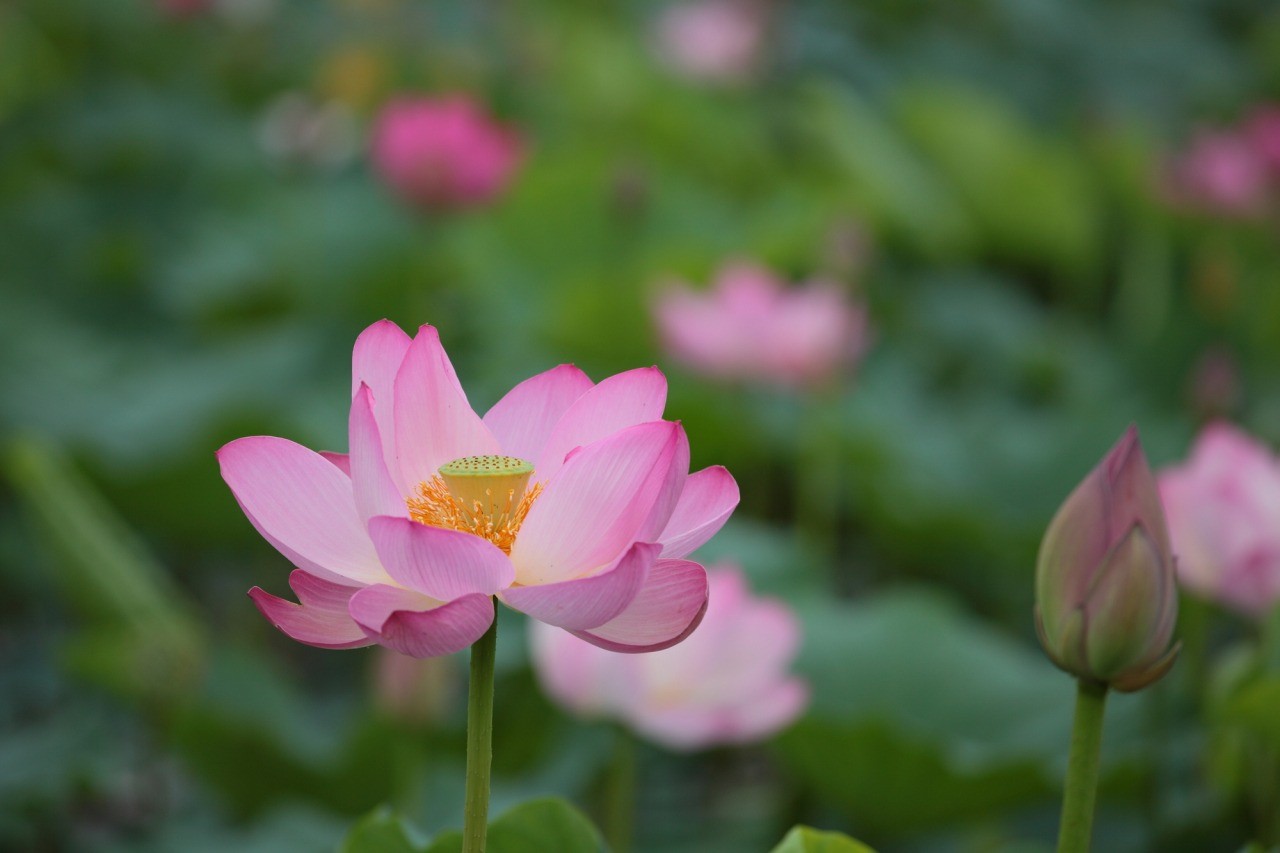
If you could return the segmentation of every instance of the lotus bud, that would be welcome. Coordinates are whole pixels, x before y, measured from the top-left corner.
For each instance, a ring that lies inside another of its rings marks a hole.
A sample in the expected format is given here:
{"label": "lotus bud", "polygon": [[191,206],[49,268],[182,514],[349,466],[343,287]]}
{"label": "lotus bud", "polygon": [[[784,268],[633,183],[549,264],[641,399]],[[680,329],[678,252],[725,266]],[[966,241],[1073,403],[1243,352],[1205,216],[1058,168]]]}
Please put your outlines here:
{"label": "lotus bud", "polygon": [[1136,428],[1132,426],[1063,503],[1044,534],[1037,562],[1035,617],[1041,643],[1056,666],[1082,679],[1127,692],[1141,689],[1162,677],[1173,664],[1179,646],[1170,647],[1177,609],[1176,585],[1169,536],[1155,481],[1141,447]]}

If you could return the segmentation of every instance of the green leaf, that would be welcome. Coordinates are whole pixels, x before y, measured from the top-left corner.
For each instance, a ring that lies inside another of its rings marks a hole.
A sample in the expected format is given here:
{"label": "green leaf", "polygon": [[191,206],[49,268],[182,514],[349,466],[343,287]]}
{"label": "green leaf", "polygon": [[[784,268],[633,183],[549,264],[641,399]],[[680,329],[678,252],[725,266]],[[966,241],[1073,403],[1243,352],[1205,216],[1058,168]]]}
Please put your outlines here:
{"label": "green leaf", "polygon": [[821,831],[805,826],[795,826],[771,853],[874,853],[871,848],[839,832]]}
{"label": "green leaf", "polygon": [[416,853],[421,849],[410,840],[410,833],[404,825],[400,818],[394,815],[386,807],[380,807],[354,825],[344,840],[339,853]]}
{"label": "green leaf", "polygon": [[[524,803],[511,809],[490,824],[487,847],[488,853],[601,853],[606,849],[599,833],[586,817],[567,802],[554,798],[545,798]],[[448,832],[436,838],[424,853],[455,853],[462,849],[462,834],[457,832]]]}
{"label": "green leaf", "polygon": [[1273,746],[1280,747],[1280,716],[1275,709],[1280,708],[1280,677],[1258,679],[1237,691],[1224,705],[1222,715],[1225,721],[1239,725],[1253,733],[1270,741]]}

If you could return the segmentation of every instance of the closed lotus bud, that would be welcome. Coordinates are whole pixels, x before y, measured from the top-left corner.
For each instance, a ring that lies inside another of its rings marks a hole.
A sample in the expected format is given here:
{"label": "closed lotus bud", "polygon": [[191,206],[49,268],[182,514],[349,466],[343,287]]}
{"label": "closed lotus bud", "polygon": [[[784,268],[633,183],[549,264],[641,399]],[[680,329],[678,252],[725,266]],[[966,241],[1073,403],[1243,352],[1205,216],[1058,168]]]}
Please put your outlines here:
{"label": "closed lotus bud", "polygon": [[1169,648],[1178,610],[1174,566],[1166,523],[1155,481],[1141,447],[1136,429],[1132,425],[1097,467],[1075,489],[1057,512],[1042,540],[1036,571],[1036,624],[1043,647],[1058,667],[1080,678],[1127,692],[1143,688],[1162,677],[1172,665],[1179,647]]}

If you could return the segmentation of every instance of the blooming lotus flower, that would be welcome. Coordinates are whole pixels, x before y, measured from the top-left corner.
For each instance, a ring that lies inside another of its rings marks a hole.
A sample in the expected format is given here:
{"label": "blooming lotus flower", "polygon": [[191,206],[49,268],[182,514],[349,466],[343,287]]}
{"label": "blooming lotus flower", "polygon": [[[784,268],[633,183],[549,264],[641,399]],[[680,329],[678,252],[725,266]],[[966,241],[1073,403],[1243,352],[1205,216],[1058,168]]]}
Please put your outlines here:
{"label": "blooming lotus flower", "polygon": [[1263,616],[1280,602],[1280,462],[1266,447],[1234,427],[1222,422],[1207,426],[1196,440],[1189,459],[1184,464],[1165,469],[1159,476],[1159,488],[1168,516],[1171,536],[1179,554],[1178,571],[1181,581],[1192,590],[1251,616]]}
{"label": "blooming lotus flower", "polygon": [[1096,468],[1074,490],[1055,515],[1042,541],[1036,571],[1036,623],[1043,647],[1056,665],[1078,677],[1126,691],[1138,690],[1163,676],[1176,658],[1177,647],[1169,648],[1176,619],[1177,599],[1169,537],[1155,481],[1142,450],[1136,429],[1131,426]]}
{"label": "blooming lotus flower", "polygon": [[418,658],[449,654],[471,645],[492,624],[494,594],[510,606],[606,648],[635,653],[670,646],[689,634],[701,619],[707,592],[704,568],[684,557],[721,527],[738,502],[738,486],[722,466],[688,474],[689,446],[681,425],[661,419],[666,397],[666,380],[656,368],[631,370],[595,383],[573,365],[562,365],[521,382],[481,417],[473,411],[433,327],[424,325],[413,339],[387,320],[367,328],[355,342],[348,455],[319,454],[283,438],[253,437],[233,441],[217,452],[223,476],[254,527],[297,567],[289,581],[300,603],[289,602],[255,588],[249,593],[266,618],[295,640],[327,649],[379,644]]}
{"label": "blooming lotus flower", "polygon": [[680,285],[670,286],[656,302],[654,314],[667,351],[694,369],[718,379],[761,380],[786,385],[800,385],[818,382],[831,376],[842,364],[858,357],[866,342],[866,319],[863,310],[851,304],[841,289],[834,283],[817,281],[789,290],[770,271],[755,265],[735,263],[721,269],[710,292],[702,294]]}
{"label": "blooming lotus flower", "polygon": [[616,718],[643,735],[667,747],[684,750],[761,740],[791,723],[808,704],[808,685],[787,673],[800,643],[799,623],[789,608],[777,600],[752,596],[740,569],[728,564],[710,570],[710,603],[699,631],[677,647],[651,654],[620,659],[574,637],[539,623],[531,624],[532,653],[537,675],[547,693],[575,715]]}
{"label": "blooming lotus flower", "polygon": [[504,190],[521,158],[521,145],[515,133],[491,120],[477,103],[463,95],[439,99],[403,98],[390,102],[379,115],[373,135],[372,150],[373,165],[385,182],[410,203],[426,209],[454,209],[480,206],[492,200]]}
{"label": "blooming lotus flower", "polygon": [[1251,217],[1258,215],[1265,207],[1268,191],[1267,163],[1259,152],[1244,135],[1231,131],[1204,131],[1195,136],[1189,148],[1173,162],[1169,179],[1168,192],[1174,202],[1187,207],[1198,208],[1228,216]]}
{"label": "blooming lotus flower", "polygon": [[697,0],[671,6],[662,13],[657,22],[656,33],[658,52],[667,65],[681,75],[714,83],[741,83],[748,79],[758,67],[765,41],[766,13],[762,4],[748,0]]}

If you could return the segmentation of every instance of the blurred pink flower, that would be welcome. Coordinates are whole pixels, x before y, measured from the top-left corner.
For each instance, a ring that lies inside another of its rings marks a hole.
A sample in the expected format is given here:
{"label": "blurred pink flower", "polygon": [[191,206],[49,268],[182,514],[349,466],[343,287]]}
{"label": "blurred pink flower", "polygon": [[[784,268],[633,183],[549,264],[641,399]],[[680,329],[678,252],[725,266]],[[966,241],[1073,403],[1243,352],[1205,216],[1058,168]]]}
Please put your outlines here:
{"label": "blurred pink flower", "polygon": [[1158,481],[1178,559],[1177,569],[1182,582],[1190,589],[1249,615],[1261,616],[1280,603],[1280,462],[1266,447],[1233,426],[1220,422],[1207,426],[1195,442],[1189,459],[1184,464],[1164,469]]}
{"label": "blurred pink flower", "polygon": [[223,476],[253,526],[297,567],[289,579],[300,605],[255,588],[249,593],[266,618],[295,640],[329,649],[379,644],[418,658],[458,652],[480,638],[494,618],[492,598],[606,648],[635,653],[677,643],[698,625],[707,599],[704,568],[683,558],[720,529],[738,501],[737,484],[722,466],[688,474],[689,445],[681,425],[661,419],[667,393],[665,377],[655,368],[631,370],[595,383],[573,365],[561,365],[518,384],[481,418],[472,409],[433,327],[423,325],[414,339],[385,319],[365,330],[355,342],[348,454],[318,454],[286,439],[260,436],[234,440],[217,452]]}
{"label": "blurred pink flower", "polygon": [[661,337],[670,354],[699,372],[721,379],[761,380],[786,385],[817,383],[830,377],[845,363],[855,360],[866,346],[866,312],[851,303],[840,287],[833,282],[815,281],[790,289],[769,271],[756,265],[737,263],[722,267],[710,291],[702,294],[682,285],[669,286],[658,298],[653,309]]}
{"label": "blurred pink flower", "polygon": [[709,571],[710,600],[701,628],[680,646],[648,655],[620,658],[535,622],[531,627],[532,654],[537,674],[546,692],[575,715],[616,718],[643,735],[672,749],[686,750],[762,740],[791,723],[808,704],[808,685],[787,673],[800,644],[800,625],[790,609],[777,600],[752,596],[739,568],[723,564]]}
{"label": "blurred pink flower", "polygon": [[1245,135],[1232,131],[1202,130],[1196,134],[1188,148],[1174,159],[1171,165],[1167,189],[1172,201],[1181,206],[1229,216],[1251,217],[1260,214],[1265,208],[1269,190],[1267,164],[1260,153]]}
{"label": "blurred pink flower", "polygon": [[1247,120],[1245,126],[1245,133],[1255,151],[1271,171],[1273,177],[1280,178],[1280,105],[1270,104],[1256,108]]}
{"label": "blurred pink flower", "polygon": [[522,156],[522,146],[515,132],[493,121],[476,102],[461,94],[442,98],[401,98],[386,104],[375,125],[372,142],[373,167],[393,190],[415,206],[430,209],[455,209],[479,206],[490,202],[506,188]]}
{"label": "blurred pink flower", "polygon": [[765,9],[761,3],[750,0],[696,0],[669,6],[660,16],[655,27],[659,53],[668,66],[678,73],[691,78],[718,83],[739,83],[748,79],[759,66],[767,25]]}

